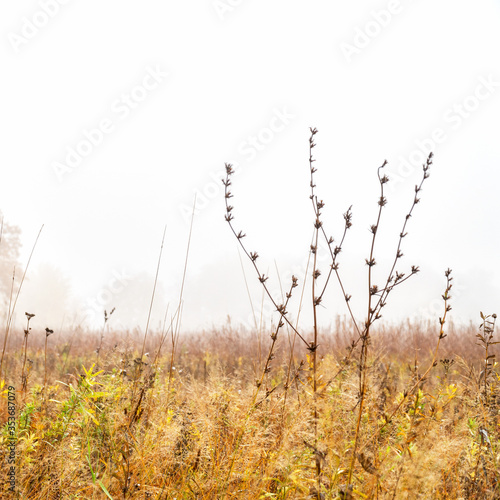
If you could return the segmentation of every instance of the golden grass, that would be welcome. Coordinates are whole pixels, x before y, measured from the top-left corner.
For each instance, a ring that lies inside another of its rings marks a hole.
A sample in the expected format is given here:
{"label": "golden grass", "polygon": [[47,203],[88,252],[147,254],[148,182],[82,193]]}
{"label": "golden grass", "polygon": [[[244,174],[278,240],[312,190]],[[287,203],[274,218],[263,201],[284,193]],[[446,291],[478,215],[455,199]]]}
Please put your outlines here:
{"label": "golden grass", "polygon": [[[101,353],[99,370],[92,368],[96,356],[89,346],[98,344],[99,333],[88,334],[85,344],[68,353],[67,344],[54,345],[48,354],[46,400],[43,395],[44,349],[35,345],[27,356],[34,361],[26,395],[21,390],[23,351],[20,339],[18,352],[10,355],[5,386],[16,387],[16,497],[24,499],[255,498],[299,499],[317,497],[317,460],[321,470],[321,498],[331,498],[499,498],[497,456],[499,442],[496,382],[490,382],[488,405],[484,400],[479,379],[482,352],[470,348],[475,334],[468,328],[451,333],[452,340],[444,349],[448,358],[456,359],[446,375],[444,363],[438,363],[414,393],[408,394],[401,408],[387,424],[384,419],[395,409],[418,374],[424,372],[429,356],[421,351],[415,372],[415,353],[407,340],[406,349],[394,352],[388,339],[402,335],[403,326],[376,331],[367,370],[367,385],[356,464],[352,473],[352,490],[346,483],[356,431],[359,377],[356,359],[346,362],[338,336],[322,333],[326,345],[318,353],[317,379],[318,445],[314,447],[314,407],[311,369],[305,364],[293,384],[285,391],[288,355],[285,343],[279,344],[276,358],[256,398],[256,381],[259,369],[254,341],[247,340],[247,349],[238,351],[243,335],[237,331],[205,332],[203,341],[187,335],[180,347],[173,383],[168,394],[169,355],[162,359],[153,375],[150,365],[137,364],[141,342],[121,341],[117,333],[108,337]],[[8,475],[6,407],[7,392],[2,393],[2,479]],[[414,325],[420,343],[431,333],[422,325]],[[9,498],[8,482],[2,481],[2,498]],[[468,351],[467,365],[458,359]],[[276,387],[266,398],[266,388]]]}

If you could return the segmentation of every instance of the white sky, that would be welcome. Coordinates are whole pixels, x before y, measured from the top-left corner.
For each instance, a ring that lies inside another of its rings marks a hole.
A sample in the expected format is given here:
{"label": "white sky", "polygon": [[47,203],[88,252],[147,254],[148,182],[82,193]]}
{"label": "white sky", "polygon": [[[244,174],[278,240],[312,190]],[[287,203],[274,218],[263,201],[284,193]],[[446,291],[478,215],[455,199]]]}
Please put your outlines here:
{"label": "white sky", "polygon": [[[404,245],[404,266],[419,265],[422,272],[396,292],[384,312],[389,320],[416,315],[435,319],[441,314],[439,298],[445,286],[444,269],[453,268],[457,289],[453,318],[478,321],[479,311],[500,312],[499,230],[500,98],[500,0],[394,0],[351,2],[276,0],[106,1],[88,0],[2,1],[0,8],[2,77],[0,81],[1,147],[0,207],[7,221],[23,228],[23,264],[41,225],[45,224],[19,308],[31,309],[52,324],[101,320],[102,310],[117,306],[115,323],[144,327],[164,224],[167,230],[154,325],[158,322],[168,301],[175,308],[181,282],[193,194],[199,196],[186,283],[183,323],[187,329],[221,324],[229,313],[234,323],[246,323],[252,315],[235,242],[225,222],[221,174],[225,162],[238,163],[241,171],[234,179],[236,226],[247,233],[246,244],[261,255],[262,270],[271,272],[274,290],[279,290],[274,260],[287,288],[287,272],[303,272],[312,229],[307,156],[310,125],[318,128],[316,155],[318,195],[325,200],[324,221],[334,237],[340,236],[344,209],[353,204],[354,224],[343,251],[345,281],[358,315],[365,310],[366,265],[371,226],[375,221],[378,192],[376,169],[386,158],[391,183],[377,258],[381,264],[388,262],[421,169],[403,161],[419,163],[434,136],[434,164]],[[321,315],[324,325],[346,310],[335,282]],[[244,262],[255,308],[260,308],[261,291],[249,263]],[[78,149],[88,156],[68,165],[68,151]],[[84,144],[86,133],[100,144]],[[261,136],[254,147],[250,136]]]}

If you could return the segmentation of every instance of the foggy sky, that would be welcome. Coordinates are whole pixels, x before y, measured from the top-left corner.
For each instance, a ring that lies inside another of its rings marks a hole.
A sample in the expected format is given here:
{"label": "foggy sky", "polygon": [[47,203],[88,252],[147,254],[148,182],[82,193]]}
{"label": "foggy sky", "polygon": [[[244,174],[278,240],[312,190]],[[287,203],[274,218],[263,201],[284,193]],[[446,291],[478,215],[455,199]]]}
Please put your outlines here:
{"label": "foggy sky", "polygon": [[[190,330],[225,322],[229,314],[233,323],[251,326],[262,310],[266,324],[274,317],[248,260],[240,264],[236,241],[224,219],[223,175],[225,161],[236,166],[232,189],[236,228],[244,230],[249,251],[259,251],[261,270],[270,276],[270,287],[278,297],[288,287],[293,273],[303,280],[314,220],[309,198],[308,127],[316,127],[317,195],[325,201],[324,222],[334,239],[342,235],[344,210],[353,205],[353,222],[340,261],[355,312],[361,318],[366,310],[366,258],[369,252],[369,226],[375,222],[379,189],[376,171],[386,158],[390,180],[376,253],[380,282],[390,262],[427,153],[434,151],[434,163],[404,240],[401,272],[419,264],[421,272],[397,291],[384,312],[388,321],[406,317],[439,318],[445,271],[450,266],[455,276],[453,319],[465,321],[500,310],[499,230],[500,31],[500,1],[396,0],[350,2],[276,0],[272,2],[236,0],[173,2],[44,0],[2,3],[0,7],[2,78],[0,82],[1,165],[0,206],[6,221],[22,228],[24,266],[41,224],[45,225],[33,258],[18,313],[30,310],[53,325],[101,324],[104,309],[117,308],[113,319],[117,326],[145,326],[163,232],[167,228],[153,318],[155,326],[175,311],[179,300],[193,200],[197,200],[184,295],[183,326]],[[333,282],[320,314],[323,325],[346,312],[337,282]],[[310,288],[306,288],[302,321],[309,324]],[[299,299],[296,295],[291,312],[296,317]],[[326,272],[329,264],[326,258],[319,263]]]}

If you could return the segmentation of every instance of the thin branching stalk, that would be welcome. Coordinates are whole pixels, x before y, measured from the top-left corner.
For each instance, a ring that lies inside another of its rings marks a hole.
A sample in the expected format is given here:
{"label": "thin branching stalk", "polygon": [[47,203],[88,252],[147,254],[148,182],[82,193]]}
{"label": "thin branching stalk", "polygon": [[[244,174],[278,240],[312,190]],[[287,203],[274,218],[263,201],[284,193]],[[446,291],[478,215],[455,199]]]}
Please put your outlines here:
{"label": "thin branching stalk", "polygon": [[[314,444],[314,449],[317,450],[318,444],[318,420],[317,395],[317,359],[318,337],[318,326],[317,309],[322,300],[321,296],[316,297],[316,283],[321,273],[317,266],[317,257],[319,237],[319,231],[322,226],[320,209],[324,206],[323,200],[319,202],[315,194],[314,173],[316,169],[314,166],[315,159],[313,158],[312,151],[315,146],[314,139],[317,129],[313,128],[311,134],[309,141],[309,163],[311,180],[310,181],[311,194],[310,197],[312,204],[315,218],[314,225],[315,230],[314,237],[314,242],[311,247],[311,251],[313,255],[312,278],[312,285],[311,289],[312,293],[313,321],[313,342],[308,348],[311,353],[312,368],[313,412]],[[316,488],[317,498],[320,499],[321,483],[321,460],[316,459]]]}
{"label": "thin branching stalk", "polygon": [[445,274],[447,285],[444,293],[442,296],[444,303],[444,309],[443,316],[439,318],[439,323],[440,327],[437,341],[430,364],[423,374],[417,377],[411,387],[403,392],[403,397],[390,414],[384,416],[384,421],[367,441],[365,446],[377,438],[392,421],[406,402],[409,396],[411,395],[426,381],[427,377],[433,368],[438,364],[437,360],[439,348],[442,340],[447,336],[444,329],[448,313],[453,308],[448,304],[452,297],[450,294],[453,284],[452,285],[453,277],[451,276],[452,270],[448,268]]}
{"label": "thin branching stalk", "polygon": [[9,315],[8,315],[3,347],[2,354],[0,361],[0,380],[2,377],[2,373],[4,357],[8,338],[12,324],[14,314],[16,305],[27,273],[33,254],[38,242],[41,233],[43,229],[44,225],[42,225],[36,238],[28,259],[27,264],[22,277],[18,290],[13,303],[12,309],[9,304]]}
{"label": "thin branching stalk", "polygon": [[377,173],[381,191],[378,203],[379,207],[376,224],[371,226],[372,238],[369,258],[365,260],[368,267],[368,305],[367,318],[361,339],[361,350],[358,368],[359,372],[359,392],[358,409],[353,450],[349,469],[348,484],[350,484],[354,467],[359,439],[366,392],[367,360],[370,337],[370,328],[373,320],[372,315],[373,311],[372,306],[372,297],[377,290],[372,284],[372,271],[376,263],[374,256],[374,252],[377,232],[381,219],[382,211],[387,202],[384,193],[384,185],[389,179],[385,176],[381,177],[380,172],[388,163],[384,161],[383,165],[379,167]]}
{"label": "thin branching stalk", "polygon": [[[408,276],[395,270],[397,263],[403,256],[401,249],[402,241],[407,235],[406,227],[415,207],[420,201],[419,194],[425,181],[429,176],[429,170],[432,163],[433,154],[431,152],[423,168],[423,174],[420,184],[416,185],[414,198],[410,209],[405,218],[398,242],[392,266],[387,276],[385,286],[380,290],[378,286],[373,283],[372,268],[377,264],[374,255],[375,242],[380,223],[382,210],[387,203],[384,193],[384,186],[390,179],[385,175],[381,176],[381,170],[387,165],[386,160],[377,171],[381,192],[378,202],[379,207],[377,221],[370,229],[373,234],[369,258],[365,260],[368,267],[368,305],[367,318],[360,338],[361,342],[361,349],[359,361],[359,399],[354,442],[348,476],[348,484],[351,484],[361,432],[361,422],[366,392],[367,363],[368,351],[370,340],[370,329],[373,323],[382,317],[381,310],[386,305],[388,296],[391,291],[412,276],[419,272],[419,267],[411,266],[411,272]],[[372,306],[374,296],[378,296],[378,301]]]}
{"label": "thin branching stalk", "polygon": [[[234,218],[232,211],[234,207],[229,204],[229,199],[234,197],[229,189],[232,183],[231,181],[231,177],[234,172],[232,165],[225,163],[226,173],[226,178],[221,180],[225,187],[225,198],[226,212],[225,219],[228,223],[232,232],[240,244],[241,247],[246,255],[252,263],[257,274],[259,280],[268,297],[278,312],[280,307],[272,295],[266,283],[269,277],[262,273],[261,272],[256,262],[259,256],[257,252],[249,252],[244,245],[242,239],[247,236],[241,231],[236,231],[232,222]],[[309,344],[286,316],[285,314],[283,317],[285,321],[299,338],[308,346]]]}

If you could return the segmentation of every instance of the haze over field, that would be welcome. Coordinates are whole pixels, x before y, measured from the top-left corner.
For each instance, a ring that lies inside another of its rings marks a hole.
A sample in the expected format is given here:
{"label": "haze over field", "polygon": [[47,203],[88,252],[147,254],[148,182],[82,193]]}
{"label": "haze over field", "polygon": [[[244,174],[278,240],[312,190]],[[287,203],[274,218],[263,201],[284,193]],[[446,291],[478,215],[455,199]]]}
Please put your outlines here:
{"label": "haze over field", "polygon": [[[184,296],[183,328],[196,329],[222,323],[230,314],[233,324],[254,324],[235,239],[224,221],[223,175],[225,161],[238,167],[233,182],[235,224],[247,234],[246,245],[259,254],[274,293],[281,294],[276,268],[286,289],[292,273],[303,279],[314,219],[309,201],[308,127],[316,127],[317,193],[326,203],[324,218],[328,233],[339,239],[343,228],[342,213],[353,204],[353,223],[340,262],[356,314],[364,314],[365,265],[379,195],[376,169],[387,159],[388,199],[376,255],[381,268],[390,261],[426,155],[434,150],[434,163],[404,242],[401,272],[417,264],[422,271],[396,293],[383,315],[391,321],[409,316],[438,319],[445,268],[453,268],[455,279],[452,318],[457,321],[477,320],[479,311],[498,312],[500,301],[499,163],[500,69],[498,60],[500,8],[499,0],[370,1],[335,4],[327,0],[255,2],[236,1],[146,2],[42,0],[4,3],[0,6],[1,58],[4,78],[0,79],[1,136],[0,208],[7,222],[23,229],[21,263],[24,267],[40,226],[45,223],[18,307],[19,316],[27,310],[54,327],[74,324],[101,325],[103,310],[115,307],[114,326],[145,326],[164,225],[167,230],[152,325],[162,322],[167,304],[174,309],[179,296],[194,195],[198,196]],[[326,325],[346,310],[336,285],[324,303],[321,320]],[[263,293],[249,262],[242,260],[257,318]],[[264,320],[270,321],[270,306],[264,304]]]}

